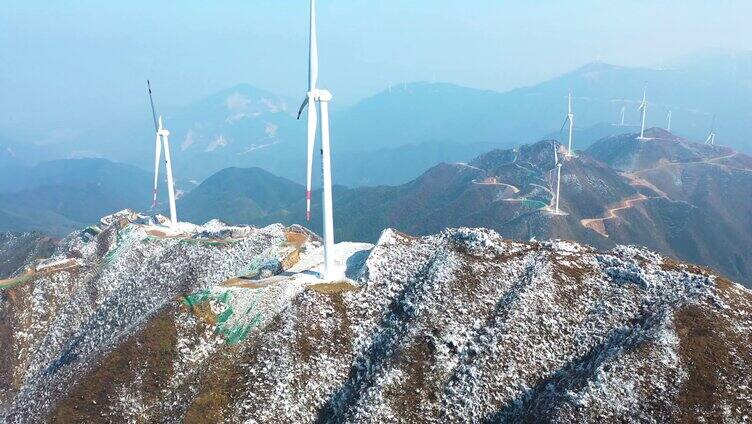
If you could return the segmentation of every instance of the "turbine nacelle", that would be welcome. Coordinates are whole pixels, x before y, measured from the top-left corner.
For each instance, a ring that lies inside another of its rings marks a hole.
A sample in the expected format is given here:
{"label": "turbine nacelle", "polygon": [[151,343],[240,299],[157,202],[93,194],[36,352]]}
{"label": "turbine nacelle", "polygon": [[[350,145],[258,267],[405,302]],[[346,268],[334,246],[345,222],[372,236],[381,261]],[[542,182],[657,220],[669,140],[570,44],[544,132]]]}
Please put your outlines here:
{"label": "turbine nacelle", "polygon": [[331,93],[327,90],[323,89],[314,89],[314,90],[307,92],[307,96],[308,102],[312,101],[319,102],[327,102],[331,101],[333,97]]}
{"label": "turbine nacelle", "polygon": [[157,134],[161,136],[165,136],[165,137],[170,135],[170,133],[164,126],[162,117],[160,115],[158,122],[158,127]]}

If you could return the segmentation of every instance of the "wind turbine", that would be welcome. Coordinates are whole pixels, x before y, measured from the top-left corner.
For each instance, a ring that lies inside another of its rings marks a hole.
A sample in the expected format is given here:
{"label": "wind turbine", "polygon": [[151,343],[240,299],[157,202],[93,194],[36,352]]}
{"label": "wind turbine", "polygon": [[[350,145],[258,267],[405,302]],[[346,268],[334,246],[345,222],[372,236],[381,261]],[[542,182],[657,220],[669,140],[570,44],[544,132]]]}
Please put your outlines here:
{"label": "wind turbine", "polygon": [[562,164],[559,160],[557,149],[557,143],[555,142],[553,143],[555,164],[557,168],[557,185],[556,189],[555,210],[555,214],[560,215],[559,205],[560,193],[560,188],[561,172]]}
{"label": "wind turbine", "polygon": [[621,121],[619,126],[623,127],[624,125],[625,127],[625,116],[626,106],[623,105],[621,109]]}
{"label": "wind turbine", "polygon": [[710,133],[708,137],[705,142],[705,143],[710,145],[714,145],[715,141],[715,131],[714,133],[716,117],[714,114],[713,118]]}
{"label": "wind turbine", "polygon": [[317,121],[318,117],[316,104],[320,104],[323,195],[324,268],[323,278],[330,279],[334,270],[334,261],[333,212],[331,173],[329,131],[328,105],[332,98],[330,91],[317,88],[318,70],[318,56],[317,45],[315,0],[310,0],[309,67],[308,81],[309,85],[307,94],[298,112],[298,120],[306,107],[308,107],[307,158],[307,168],[306,219],[310,222],[311,212],[311,183],[314,148],[317,131]]}
{"label": "wind turbine", "polygon": [[671,132],[672,116],[672,112],[670,109],[668,112],[667,121],[668,119],[667,127],[667,131]]}
{"label": "wind turbine", "polygon": [[647,109],[646,90],[646,86],[644,89],[642,102],[641,102],[637,110],[641,111],[641,131],[640,135],[639,140],[645,140],[644,134],[646,118]]}
{"label": "wind turbine", "polygon": [[566,155],[567,158],[571,158],[573,156],[572,151],[572,147],[573,125],[574,125],[573,120],[574,116],[572,110],[572,96],[570,91],[568,95],[568,112],[566,116],[563,124],[560,130],[560,133],[569,122],[568,145],[568,149]]}
{"label": "wind turbine", "polygon": [[171,227],[177,224],[177,218],[173,177],[168,137],[170,133],[163,125],[163,120],[161,114],[158,119],[156,114],[149,80],[147,80],[147,85],[154,123],[156,135],[155,158],[155,163],[154,182],[152,210],[156,207],[157,192],[160,163],[161,150],[164,149],[168,189]]}

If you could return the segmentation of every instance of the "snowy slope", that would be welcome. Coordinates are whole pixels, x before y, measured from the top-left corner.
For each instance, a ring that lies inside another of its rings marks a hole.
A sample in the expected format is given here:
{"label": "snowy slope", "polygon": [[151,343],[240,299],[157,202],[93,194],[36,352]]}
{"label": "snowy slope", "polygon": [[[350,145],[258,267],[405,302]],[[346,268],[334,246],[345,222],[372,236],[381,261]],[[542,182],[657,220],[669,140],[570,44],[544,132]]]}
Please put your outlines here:
{"label": "snowy slope", "polygon": [[661,422],[703,418],[708,422],[741,422],[752,410],[751,376],[752,292],[698,267],[681,264],[639,248],[620,246],[607,253],[569,242],[520,243],[504,240],[492,230],[459,228],[418,239],[387,229],[376,245],[339,243],[336,258],[347,278],[337,281],[318,280],[322,253],[318,238],[301,227],[232,228],[215,220],[201,227],[183,224],[181,232],[169,232],[146,217],[125,213],[105,219],[100,228],[71,236],[60,245],[57,256],[36,266],[36,271],[0,290],[0,346],[0,395],[0,415],[10,422],[379,422],[535,421],[582,422],[625,421]]}

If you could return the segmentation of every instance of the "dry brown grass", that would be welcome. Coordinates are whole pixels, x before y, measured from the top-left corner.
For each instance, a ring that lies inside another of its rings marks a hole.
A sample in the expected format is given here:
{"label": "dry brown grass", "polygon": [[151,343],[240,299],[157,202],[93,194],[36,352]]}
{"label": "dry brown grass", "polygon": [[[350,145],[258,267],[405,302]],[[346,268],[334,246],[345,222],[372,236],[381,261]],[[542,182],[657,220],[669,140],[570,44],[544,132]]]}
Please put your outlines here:
{"label": "dry brown grass", "polygon": [[[108,421],[105,417],[111,402],[116,396],[117,387],[134,381],[136,377],[135,373],[142,370],[142,391],[146,396],[146,402],[156,402],[159,398],[161,389],[166,386],[173,373],[172,364],[177,353],[175,348],[177,333],[173,316],[173,309],[168,308],[151,320],[143,331],[127,339],[98,361],[95,368],[83,375],[68,392],[67,396],[58,403],[51,415],[50,420],[55,423],[88,423]],[[115,417],[114,422],[124,421]]]}
{"label": "dry brown grass", "polygon": [[697,422],[700,415],[708,422],[723,422],[723,404],[731,405],[733,409],[744,411],[749,406],[732,394],[729,389],[744,379],[743,371],[729,352],[734,351],[742,356],[741,360],[747,364],[752,363],[752,353],[749,348],[749,337],[745,337],[728,330],[728,324],[724,318],[712,313],[700,305],[691,305],[678,310],[674,316],[677,333],[680,339],[679,355],[688,373],[687,381],[683,384],[678,401],[679,422]]}
{"label": "dry brown grass", "polygon": [[13,377],[14,376],[15,356],[12,347],[14,342],[15,314],[14,310],[16,306],[16,297],[13,289],[4,292],[0,292],[0,296],[4,297],[4,309],[2,314],[0,314],[0,394],[9,399],[9,394],[14,393],[19,389]]}
{"label": "dry brown grass", "polygon": [[207,423],[224,422],[231,415],[233,402],[242,399],[246,380],[244,372],[238,364],[246,361],[238,361],[234,348],[219,354],[211,360],[207,368],[200,373],[199,390],[198,394],[187,410],[183,422],[200,424]]}
{"label": "dry brown grass", "polygon": [[431,373],[431,368],[433,364],[433,356],[432,352],[434,348],[427,336],[419,336],[399,354],[395,356],[398,366],[405,371],[402,383],[386,389],[385,398],[391,405],[392,409],[399,412],[401,419],[407,422],[420,422],[430,418],[437,419],[439,410],[431,411],[429,416],[423,406],[427,404],[436,406],[442,390],[441,382],[432,378]]}
{"label": "dry brown grass", "polygon": [[212,326],[216,326],[217,322],[217,315],[212,311],[211,306],[209,302],[203,302],[199,304],[189,306],[182,302],[181,308],[187,309],[201,322],[206,325]]}

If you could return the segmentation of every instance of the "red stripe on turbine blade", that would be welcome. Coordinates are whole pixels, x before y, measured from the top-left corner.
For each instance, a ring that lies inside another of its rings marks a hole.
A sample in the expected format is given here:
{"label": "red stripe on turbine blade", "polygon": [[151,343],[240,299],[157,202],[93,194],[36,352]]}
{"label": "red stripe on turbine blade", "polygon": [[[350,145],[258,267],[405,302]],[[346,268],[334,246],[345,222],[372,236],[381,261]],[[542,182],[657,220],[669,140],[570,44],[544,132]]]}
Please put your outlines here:
{"label": "red stripe on turbine blade", "polygon": [[309,221],[310,221],[311,214],[310,211],[307,211],[306,214],[306,220]]}
{"label": "red stripe on turbine blade", "polygon": [[311,192],[309,189],[306,194],[306,198],[307,200],[311,200]]}

